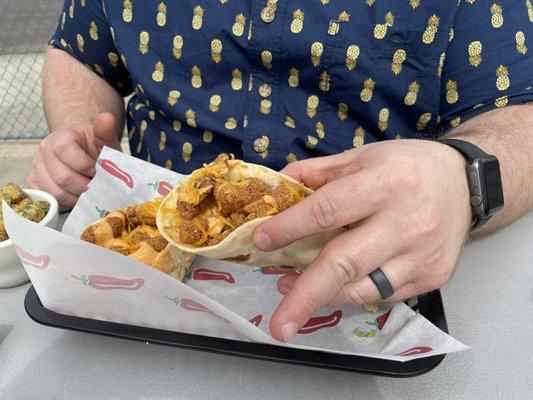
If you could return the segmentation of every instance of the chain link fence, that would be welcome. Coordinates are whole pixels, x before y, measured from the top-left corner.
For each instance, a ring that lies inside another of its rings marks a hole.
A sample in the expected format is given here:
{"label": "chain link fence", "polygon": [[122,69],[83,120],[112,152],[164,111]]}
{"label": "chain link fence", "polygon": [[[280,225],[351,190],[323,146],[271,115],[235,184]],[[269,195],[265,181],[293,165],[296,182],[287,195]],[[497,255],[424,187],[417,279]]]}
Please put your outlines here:
{"label": "chain link fence", "polygon": [[57,20],[63,0],[0,0],[0,139],[20,139],[39,138],[45,136],[47,132],[41,101],[41,73],[46,45],[56,26]]}

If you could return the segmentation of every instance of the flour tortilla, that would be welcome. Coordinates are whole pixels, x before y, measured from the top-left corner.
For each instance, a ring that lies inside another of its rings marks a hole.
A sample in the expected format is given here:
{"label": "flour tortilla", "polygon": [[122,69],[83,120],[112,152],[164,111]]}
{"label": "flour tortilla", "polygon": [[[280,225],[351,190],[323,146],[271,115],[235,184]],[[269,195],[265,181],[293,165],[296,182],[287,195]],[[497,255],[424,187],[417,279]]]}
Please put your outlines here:
{"label": "flour tortilla", "polygon": [[[251,265],[266,267],[275,267],[288,266],[303,269],[313,262],[318,255],[322,247],[332,238],[344,230],[339,229],[324,233],[319,233],[297,241],[281,249],[270,252],[262,252],[254,246],[252,238],[256,228],[272,216],[269,216],[255,219],[247,222],[238,227],[219,243],[212,246],[195,247],[181,242],[177,228],[175,215],[177,215],[176,205],[180,188],[188,185],[193,176],[192,174],[175,187],[163,200],[157,214],[157,225],[161,234],[170,244],[183,251],[216,259],[229,260]],[[284,181],[299,183],[293,179],[266,167],[237,160],[231,160],[227,162],[229,166],[228,180],[236,182],[242,179],[254,177],[262,180],[272,189]],[[311,189],[305,187],[307,194],[313,193]]]}

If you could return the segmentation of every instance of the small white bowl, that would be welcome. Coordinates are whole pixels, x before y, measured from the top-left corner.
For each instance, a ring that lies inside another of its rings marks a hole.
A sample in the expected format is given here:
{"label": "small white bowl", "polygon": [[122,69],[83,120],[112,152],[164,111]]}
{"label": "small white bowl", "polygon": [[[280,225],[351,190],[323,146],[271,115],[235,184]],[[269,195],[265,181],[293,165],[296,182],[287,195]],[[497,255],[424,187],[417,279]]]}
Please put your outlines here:
{"label": "small white bowl", "polygon": [[[28,281],[28,276],[13,247],[11,240],[10,239],[0,242],[0,288],[7,288],[17,286]],[[59,218],[58,205],[57,200],[51,194],[39,190],[29,189],[24,189],[25,194],[33,200],[44,200],[50,204],[50,208],[47,214],[39,223],[54,229],[57,227]]]}

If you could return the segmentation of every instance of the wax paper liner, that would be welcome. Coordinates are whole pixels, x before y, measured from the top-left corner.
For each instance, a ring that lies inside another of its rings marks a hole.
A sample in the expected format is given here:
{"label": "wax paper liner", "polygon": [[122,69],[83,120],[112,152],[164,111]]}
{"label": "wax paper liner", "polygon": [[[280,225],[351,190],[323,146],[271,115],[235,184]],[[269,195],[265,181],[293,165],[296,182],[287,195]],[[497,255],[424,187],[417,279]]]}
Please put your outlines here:
{"label": "wax paper liner", "polygon": [[184,283],[132,259],[78,239],[84,229],[110,211],[166,194],[183,176],[105,147],[99,158],[95,176],[66,221],[62,233],[21,218],[4,205],[4,219],[7,231],[44,307],[55,312],[82,317],[167,330],[329,352],[403,361],[445,353],[464,350],[468,347],[443,332],[403,303],[367,310],[360,307],[320,308],[289,344],[279,343],[268,334],[269,319],[282,297],[276,287],[277,279],[284,274],[294,272],[243,265],[201,257],[197,257]]}

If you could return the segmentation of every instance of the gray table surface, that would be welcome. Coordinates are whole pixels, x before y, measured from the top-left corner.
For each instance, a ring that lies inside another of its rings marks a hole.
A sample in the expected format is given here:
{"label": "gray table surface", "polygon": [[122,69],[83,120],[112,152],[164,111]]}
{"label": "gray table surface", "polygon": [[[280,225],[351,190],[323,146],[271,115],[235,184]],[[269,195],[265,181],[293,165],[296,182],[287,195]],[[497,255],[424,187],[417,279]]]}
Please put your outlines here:
{"label": "gray table surface", "polygon": [[450,330],[453,336],[473,348],[469,351],[448,355],[436,369],[422,376],[404,379],[378,377],[252,360],[141,343],[45,327],[34,322],[24,313],[23,300],[29,284],[9,289],[0,289],[0,399],[299,399],[492,399],[527,399],[533,391],[533,222],[533,212],[511,226],[495,234],[470,243],[465,248],[454,276],[442,291]]}

